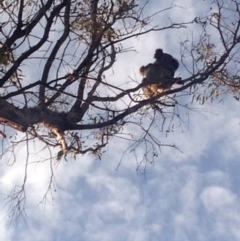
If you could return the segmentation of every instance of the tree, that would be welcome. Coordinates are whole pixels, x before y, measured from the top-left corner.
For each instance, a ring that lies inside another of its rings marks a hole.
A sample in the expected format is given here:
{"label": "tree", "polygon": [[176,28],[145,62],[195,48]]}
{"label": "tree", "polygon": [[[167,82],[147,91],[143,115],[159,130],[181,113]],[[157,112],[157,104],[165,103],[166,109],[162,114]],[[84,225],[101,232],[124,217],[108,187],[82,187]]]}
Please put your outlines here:
{"label": "tree", "polygon": [[[138,146],[142,145],[146,147],[142,162],[153,161],[163,145],[153,133],[154,125],[159,121],[165,132],[174,128],[173,118],[179,118],[178,107],[189,108],[189,103],[183,106],[178,100],[178,94],[185,90],[189,96],[203,104],[208,98],[214,99],[222,91],[234,93],[235,98],[239,100],[239,49],[237,45],[240,41],[239,33],[240,19],[239,3],[235,0],[229,3],[219,0],[213,1],[212,7],[207,15],[185,23],[171,23],[165,26],[157,26],[151,27],[151,16],[143,17],[144,10],[148,1],[142,6],[137,4],[136,0],[115,0],[75,1],[65,0],[27,1],[3,1],[0,8],[1,12],[0,81],[0,119],[3,148],[1,157],[10,157],[11,165],[18,160],[14,153],[24,145],[27,150],[26,167],[29,161],[29,148],[37,139],[38,143],[38,150],[49,149],[49,155],[46,159],[54,160],[58,163],[63,159],[89,153],[93,154],[100,158],[105,148],[113,137],[125,136],[134,141],[130,149],[135,151]],[[181,43],[182,56],[181,61],[188,76],[183,80],[184,85],[178,88],[166,91],[150,99],[144,99],[141,93],[141,85],[131,78],[131,84],[136,84],[131,89],[127,85],[127,79],[124,86],[108,79],[109,71],[113,69],[116,61],[116,56],[132,50],[124,46],[125,41],[155,31],[184,28],[188,26],[193,26],[201,31],[200,37],[196,39],[186,40]],[[13,215],[17,216],[23,212],[25,199],[25,185],[27,178],[27,172],[22,186],[13,190],[9,197]],[[136,126],[142,132],[136,137],[125,131],[125,127]],[[32,66],[37,67],[35,75],[28,75],[29,71]],[[220,40],[211,39],[213,29]],[[229,11],[235,15],[228,18]],[[163,125],[167,120],[169,125]]]}

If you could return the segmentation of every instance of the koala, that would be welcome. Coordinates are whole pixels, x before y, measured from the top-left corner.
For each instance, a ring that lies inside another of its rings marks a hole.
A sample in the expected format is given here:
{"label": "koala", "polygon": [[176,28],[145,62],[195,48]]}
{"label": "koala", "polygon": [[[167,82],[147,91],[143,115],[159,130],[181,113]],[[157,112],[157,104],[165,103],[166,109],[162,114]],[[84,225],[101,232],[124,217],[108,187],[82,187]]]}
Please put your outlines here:
{"label": "koala", "polygon": [[154,96],[167,90],[170,90],[173,84],[183,84],[181,78],[174,79],[174,75],[176,70],[178,69],[179,65],[178,61],[169,54],[163,52],[162,49],[157,49],[155,52],[154,57],[156,61],[145,66],[143,66],[139,69],[140,73],[144,78],[143,78],[142,82],[144,85],[144,87],[142,87],[143,93],[146,98],[150,98]]}

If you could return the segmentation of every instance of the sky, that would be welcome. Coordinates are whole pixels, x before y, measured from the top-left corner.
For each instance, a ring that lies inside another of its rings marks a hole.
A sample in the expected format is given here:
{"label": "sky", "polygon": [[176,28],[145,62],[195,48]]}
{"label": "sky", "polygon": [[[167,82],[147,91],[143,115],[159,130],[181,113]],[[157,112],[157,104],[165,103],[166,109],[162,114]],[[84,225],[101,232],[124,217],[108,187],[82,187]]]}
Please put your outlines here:
{"label": "sky", "polygon": [[[90,155],[80,156],[75,160],[62,161],[54,170],[56,191],[43,200],[50,179],[49,163],[32,163],[28,169],[28,175],[26,211],[26,219],[9,225],[8,211],[5,198],[15,185],[22,182],[24,171],[24,159],[26,149],[21,149],[17,155],[20,160],[11,166],[6,166],[6,160],[2,160],[0,168],[0,200],[1,211],[0,240],[9,241],[16,240],[33,241],[63,241],[67,240],[76,241],[113,241],[155,241],[159,240],[168,241],[207,241],[231,241],[240,240],[240,192],[239,185],[240,177],[239,172],[240,168],[239,155],[240,146],[239,103],[230,95],[225,97],[223,102],[207,102],[204,106],[194,103],[194,107],[202,110],[183,114],[182,128],[167,135],[159,132],[159,139],[164,143],[174,143],[181,151],[168,147],[163,148],[153,164],[142,165],[137,170],[137,164],[135,159],[128,151],[121,161],[122,154],[128,147],[128,143],[115,138],[106,148],[106,152],[100,160]],[[155,49],[161,47],[178,59],[179,55],[179,41],[187,35],[181,30],[157,33],[151,33],[138,39],[132,39],[126,43],[135,48],[136,52],[127,53],[118,57],[116,65],[117,69],[114,73],[119,79],[134,76],[141,81],[138,71],[138,67],[153,61],[153,54]],[[208,8],[206,3],[201,4],[195,0],[176,0],[176,4],[185,8],[175,8],[161,15],[161,22],[171,18],[181,21],[188,21],[201,14]],[[153,1],[148,8],[149,12],[161,7],[159,1]],[[186,75],[181,65],[177,73],[182,76]],[[131,60],[126,66],[126,59]]]}

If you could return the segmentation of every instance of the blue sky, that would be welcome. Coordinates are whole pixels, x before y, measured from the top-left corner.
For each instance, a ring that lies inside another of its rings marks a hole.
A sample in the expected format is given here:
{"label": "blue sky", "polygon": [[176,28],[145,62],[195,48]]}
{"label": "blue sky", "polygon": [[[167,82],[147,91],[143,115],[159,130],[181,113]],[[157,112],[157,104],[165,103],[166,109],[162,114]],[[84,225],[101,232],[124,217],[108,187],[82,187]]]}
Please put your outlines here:
{"label": "blue sky", "polygon": [[[28,169],[27,199],[26,206],[26,223],[21,219],[17,225],[8,225],[7,209],[4,205],[6,201],[1,199],[1,213],[0,240],[9,241],[13,240],[36,241],[62,241],[69,240],[96,241],[100,240],[109,241],[135,241],[160,240],[177,241],[204,240],[219,241],[240,240],[240,213],[239,172],[240,168],[239,157],[240,144],[239,103],[231,96],[227,96],[222,103],[214,102],[201,106],[194,102],[193,107],[201,109],[195,112],[182,111],[183,127],[167,136],[163,133],[155,133],[163,143],[170,144],[174,143],[182,152],[169,147],[163,148],[160,154],[156,159],[154,164],[142,165],[136,172],[137,164],[135,159],[129,152],[125,155],[119,167],[119,162],[129,143],[119,139],[113,139],[102,157],[101,161],[90,155],[80,156],[75,160],[62,161],[54,170],[56,190],[51,198],[50,194],[43,200],[51,175],[48,162],[36,163],[38,156],[45,156],[45,151],[32,158],[32,163]],[[138,39],[131,39],[125,44],[135,48],[137,52],[131,52],[117,56],[116,70],[108,75],[116,81],[126,81],[128,76],[135,78],[140,82],[141,78],[138,72],[139,67],[153,61],[153,54],[155,49],[160,47],[178,59],[180,55],[179,42],[187,36],[189,29],[151,33]],[[3,160],[1,164],[0,190],[2,199],[4,199],[14,186],[22,182],[24,173],[24,160],[26,149],[22,148],[17,154],[19,161],[10,167],[6,165],[7,160]],[[174,2],[184,8],[175,8],[167,12],[162,13],[155,21],[167,24],[169,18],[183,22],[191,20],[199,14],[204,13],[208,7],[206,1],[190,1],[178,0]],[[149,12],[161,7],[159,1],[153,1],[148,8]],[[177,73],[181,76],[187,76],[181,65]],[[140,149],[138,153],[139,157],[145,151]],[[138,130],[130,130],[134,133]]]}

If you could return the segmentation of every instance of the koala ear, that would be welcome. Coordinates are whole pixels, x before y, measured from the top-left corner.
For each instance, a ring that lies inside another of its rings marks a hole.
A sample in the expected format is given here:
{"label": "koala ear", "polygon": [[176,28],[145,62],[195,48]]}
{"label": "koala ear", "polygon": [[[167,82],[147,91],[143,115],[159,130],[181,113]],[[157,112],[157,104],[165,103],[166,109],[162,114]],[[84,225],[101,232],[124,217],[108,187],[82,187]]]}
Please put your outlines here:
{"label": "koala ear", "polygon": [[140,73],[144,78],[146,74],[144,73],[146,72],[145,69],[146,67],[145,66],[141,66],[139,70]]}
{"label": "koala ear", "polygon": [[140,74],[144,77],[146,77],[147,74],[150,68],[153,64],[149,63],[151,64],[145,65],[147,66],[142,66],[139,70]]}

